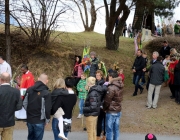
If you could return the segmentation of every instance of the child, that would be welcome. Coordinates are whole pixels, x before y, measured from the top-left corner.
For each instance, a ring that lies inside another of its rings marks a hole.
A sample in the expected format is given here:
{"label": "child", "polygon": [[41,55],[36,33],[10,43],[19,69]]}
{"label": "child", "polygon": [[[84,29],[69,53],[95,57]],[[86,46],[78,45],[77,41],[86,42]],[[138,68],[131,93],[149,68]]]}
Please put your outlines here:
{"label": "child", "polygon": [[124,82],[125,77],[123,73],[123,69],[120,69],[119,72],[119,77],[123,78],[122,79],[123,84]]}
{"label": "child", "polygon": [[142,86],[146,83],[145,76],[146,69],[148,61],[147,55],[146,51],[145,53],[144,51],[142,55],[145,60],[145,67],[144,67],[142,76],[140,86]]}
{"label": "child", "polygon": [[86,78],[85,73],[82,73],[81,75],[81,79],[78,83],[77,85],[77,89],[79,93],[78,98],[80,99],[79,102],[79,114],[77,118],[79,119],[82,118],[83,112],[84,100],[86,99],[87,93],[86,88],[85,90],[86,82]]}
{"label": "child", "polygon": [[166,55],[164,61],[163,59],[163,64],[165,68],[165,73],[164,77],[165,85],[163,86],[167,87],[168,82],[169,78],[168,69],[170,62],[170,56],[168,55]]}

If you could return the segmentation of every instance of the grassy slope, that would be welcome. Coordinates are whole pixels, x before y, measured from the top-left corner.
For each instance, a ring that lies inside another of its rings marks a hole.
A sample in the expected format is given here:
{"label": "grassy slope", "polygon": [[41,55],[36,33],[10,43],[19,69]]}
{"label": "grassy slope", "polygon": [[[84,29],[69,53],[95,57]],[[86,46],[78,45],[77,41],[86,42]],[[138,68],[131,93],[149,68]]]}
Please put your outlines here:
{"label": "grassy slope", "polygon": [[[155,133],[172,134],[179,134],[179,130],[180,122],[179,123],[180,115],[180,108],[173,101],[169,99],[170,93],[168,88],[163,89],[160,97],[159,106],[156,110],[147,110],[145,107],[147,95],[147,91],[144,91],[144,94],[133,97],[131,96],[133,92],[132,78],[131,67],[134,60],[134,51],[133,40],[128,38],[120,38],[120,43],[121,45],[118,51],[110,51],[105,48],[105,42],[104,35],[92,32],[90,33],[83,32],[81,33],[65,33],[56,39],[56,43],[55,43],[47,48],[42,48],[39,50],[35,50],[31,52],[26,51],[24,48],[20,49],[22,52],[25,51],[25,55],[22,56],[28,59],[28,64],[31,70],[34,74],[36,78],[40,73],[45,72],[48,74],[50,79],[49,86],[52,87],[53,82],[59,77],[64,77],[71,74],[73,62],[75,61],[73,59],[75,54],[82,55],[82,51],[84,46],[89,45],[91,46],[91,51],[97,51],[98,57],[106,63],[106,67],[109,68],[115,62],[119,62],[119,66],[124,69],[125,74],[126,78],[125,83],[124,97],[121,124],[121,132],[131,132],[144,133],[151,132]],[[78,112],[78,107],[76,106],[73,117],[73,130],[82,130],[81,121],[76,119]],[[18,51],[13,51],[12,58],[12,66],[14,70],[20,64],[19,55]],[[16,125],[16,129],[26,128],[25,124],[19,121]],[[17,49],[23,46],[16,44]],[[50,125],[47,129],[50,130]],[[55,33],[57,36],[58,32]]]}

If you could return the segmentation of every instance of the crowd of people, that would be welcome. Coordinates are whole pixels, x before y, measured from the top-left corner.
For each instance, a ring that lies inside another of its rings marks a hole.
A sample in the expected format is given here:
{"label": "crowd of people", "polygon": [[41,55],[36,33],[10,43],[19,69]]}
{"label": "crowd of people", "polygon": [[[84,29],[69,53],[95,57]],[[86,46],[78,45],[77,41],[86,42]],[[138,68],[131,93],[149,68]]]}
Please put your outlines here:
{"label": "crowd of people", "polygon": [[[157,108],[157,105],[161,88],[162,84],[164,83],[165,88],[169,84],[169,88],[172,95],[170,97],[171,99],[175,99],[176,104],[180,104],[180,63],[179,58],[180,60],[180,55],[175,48],[171,48],[166,40],[164,42],[163,40],[163,45],[159,52],[155,51],[154,51],[152,55],[152,59],[148,65],[148,62],[147,55],[144,54],[147,54],[140,49],[137,50],[137,56],[132,67],[133,75],[133,84],[135,85],[135,89],[133,95],[133,96],[137,96],[138,91],[138,89],[140,94],[142,93],[144,89],[143,85],[146,83],[146,88],[148,92],[147,101],[147,105],[146,105],[148,109],[153,108]],[[147,75],[148,77],[146,81],[145,78],[144,78],[146,73],[148,73]]]}
{"label": "crowd of people", "polygon": [[[16,81],[19,87],[19,89],[14,88],[10,85],[12,77],[11,66],[0,56],[0,101],[1,105],[0,120],[0,133],[3,140],[12,140],[13,132],[13,127],[15,124],[14,113],[17,119],[26,119],[28,131],[28,140],[42,140],[43,138],[45,126],[50,122],[52,116],[52,129],[54,136],[54,140],[67,140],[68,134],[71,130],[73,111],[78,99],[79,112],[77,119],[85,117],[85,127],[87,130],[88,140],[119,140],[119,130],[121,114],[121,104],[123,97],[124,77],[123,70],[116,67],[109,69],[107,75],[103,72],[99,66],[99,62],[95,52],[91,52],[88,60],[89,72],[84,72],[87,63],[82,62],[81,56],[75,56],[75,61],[71,77],[59,78],[54,83],[52,91],[49,90],[48,86],[48,75],[44,74],[40,75],[36,82],[33,75],[28,69],[27,65],[22,65],[21,68],[22,75],[21,79]],[[170,90],[172,94],[170,97],[178,104],[180,104],[180,60],[179,62],[180,55],[176,50],[176,49],[169,46],[167,41],[163,41],[163,46],[159,52],[154,51],[152,55],[152,59],[149,64],[146,51],[145,53],[140,49],[138,49],[136,54],[137,56],[132,67],[133,75],[133,83],[135,86],[133,96],[137,96],[139,90],[140,90],[140,94],[143,93],[145,84],[148,91],[147,102],[147,108],[157,108],[160,91],[162,84],[165,86],[169,85]],[[146,139],[156,139],[156,137],[152,134],[147,134]],[[148,73],[148,77],[146,80],[146,73]]]}

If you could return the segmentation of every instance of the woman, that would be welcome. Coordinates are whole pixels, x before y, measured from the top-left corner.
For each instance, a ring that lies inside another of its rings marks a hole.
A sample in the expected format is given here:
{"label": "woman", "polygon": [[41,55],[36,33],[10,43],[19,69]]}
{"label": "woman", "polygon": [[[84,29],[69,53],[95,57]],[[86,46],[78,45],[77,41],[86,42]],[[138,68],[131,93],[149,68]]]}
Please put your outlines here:
{"label": "woman", "polygon": [[[106,139],[105,134],[106,134],[105,131],[105,117],[106,115],[104,111],[103,112],[102,104],[104,97],[105,94],[103,94],[101,98],[101,102],[100,113],[98,117],[97,124],[97,140],[100,140],[100,138],[102,131],[102,126],[104,126],[103,131],[104,131],[103,135],[103,139],[101,140],[105,140]],[[96,73],[96,85],[98,85],[103,86],[103,85],[105,82],[103,78],[103,72],[101,70],[97,70]]]}
{"label": "woman", "polygon": [[[59,108],[61,107],[64,112],[65,115],[63,115],[64,129],[64,134],[66,138],[67,136],[69,131],[70,131],[72,119],[72,111],[75,105],[77,100],[77,96],[75,95],[73,90],[72,89],[73,85],[74,87],[74,79],[70,77],[69,77],[65,79],[65,81],[61,78],[60,78],[56,81],[54,85],[54,89],[52,93],[52,106],[51,115],[54,115]],[[57,136],[61,133],[60,132],[58,126],[59,121],[58,120],[56,117],[53,117],[52,123],[52,127],[54,136],[54,140],[63,140]]]}
{"label": "woman", "polygon": [[180,104],[180,60],[176,66],[175,65],[174,74],[174,78],[175,92],[175,99],[176,103]]}
{"label": "woman", "polygon": [[87,80],[87,85],[88,93],[85,103],[85,107],[84,105],[83,111],[85,118],[86,122],[86,126],[88,135],[88,140],[96,140],[96,132],[97,120],[98,114],[99,116],[101,101],[101,97],[104,91],[104,89],[99,85],[95,85],[96,83],[96,79],[93,77],[89,77]]}

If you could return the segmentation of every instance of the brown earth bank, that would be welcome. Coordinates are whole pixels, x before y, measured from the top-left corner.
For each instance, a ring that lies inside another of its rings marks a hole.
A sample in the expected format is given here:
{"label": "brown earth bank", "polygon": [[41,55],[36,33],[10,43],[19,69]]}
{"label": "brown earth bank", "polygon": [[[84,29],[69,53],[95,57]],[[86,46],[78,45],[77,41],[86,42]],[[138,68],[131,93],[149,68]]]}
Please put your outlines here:
{"label": "brown earth bank", "polygon": [[[170,135],[180,135],[180,120],[180,105],[177,105],[169,96],[171,95],[170,91],[168,87],[163,87],[161,91],[157,109],[148,109],[145,107],[147,98],[147,91],[144,89],[143,93],[135,97],[132,96],[133,91],[133,87],[127,88],[129,87],[125,87],[123,94],[124,94],[124,98],[122,104],[122,115],[120,124],[120,128],[121,132],[132,133],[147,133],[149,132],[157,134]],[[78,105],[76,105],[72,120],[73,121],[72,126],[72,131],[82,131],[83,129],[82,123],[82,119],[78,119],[76,118],[78,114]],[[27,129],[26,124],[25,122],[16,122],[15,129]],[[51,131],[51,123],[45,129]]]}

